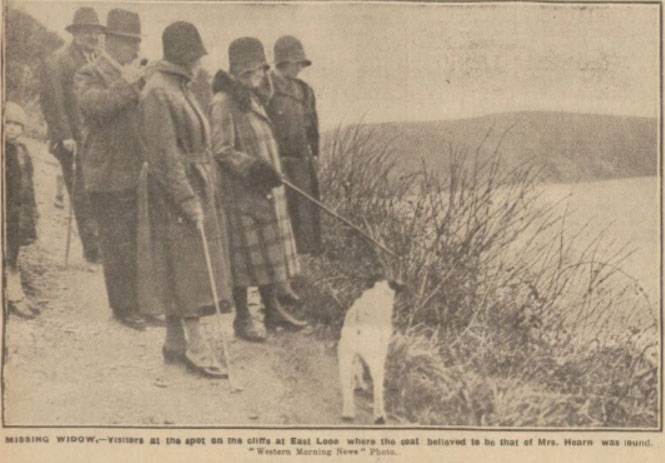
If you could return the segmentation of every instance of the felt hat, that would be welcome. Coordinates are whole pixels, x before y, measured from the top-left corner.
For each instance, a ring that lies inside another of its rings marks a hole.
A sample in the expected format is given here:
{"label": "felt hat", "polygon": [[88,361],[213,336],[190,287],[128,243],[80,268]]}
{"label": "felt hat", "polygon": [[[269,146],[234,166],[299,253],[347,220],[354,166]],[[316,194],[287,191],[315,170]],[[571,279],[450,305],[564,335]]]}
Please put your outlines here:
{"label": "felt hat", "polygon": [[163,53],[166,60],[179,65],[185,65],[195,61],[207,53],[197,28],[191,23],[181,21],[177,21],[166,27],[162,35]]}
{"label": "felt hat", "polygon": [[243,37],[233,41],[230,45],[228,50],[229,60],[229,69],[230,73],[239,76],[247,72],[253,71],[257,69],[262,68],[267,70],[269,66],[267,62],[263,45],[259,40],[253,37]]}
{"label": "felt hat", "polygon": [[141,39],[141,30],[139,16],[137,13],[122,9],[117,8],[109,11],[107,18],[107,23],[105,33],[107,35],[112,35],[140,41]]}
{"label": "felt hat", "polygon": [[287,62],[296,63],[300,63],[306,66],[310,66],[312,63],[307,57],[301,42],[296,38],[289,35],[281,36],[275,43],[274,48],[274,60],[276,65],[277,65]]}
{"label": "felt hat", "polygon": [[78,8],[74,14],[73,22],[64,29],[71,33],[74,33],[85,30],[95,30],[99,32],[103,32],[105,28],[99,22],[97,14],[93,8],[85,7]]}

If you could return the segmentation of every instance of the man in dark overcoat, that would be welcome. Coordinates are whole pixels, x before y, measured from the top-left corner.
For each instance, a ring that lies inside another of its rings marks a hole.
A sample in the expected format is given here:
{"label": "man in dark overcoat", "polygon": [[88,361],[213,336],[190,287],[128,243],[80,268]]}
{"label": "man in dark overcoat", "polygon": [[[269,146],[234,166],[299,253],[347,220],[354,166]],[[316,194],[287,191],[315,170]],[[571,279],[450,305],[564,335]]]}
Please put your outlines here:
{"label": "man in dark overcoat", "polygon": [[83,136],[74,90],[74,75],[79,68],[95,59],[98,54],[99,36],[105,28],[99,23],[95,9],[83,7],[75,12],[73,23],[65,28],[73,36],[71,44],[62,47],[44,61],[42,68],[42,84],[40,100],[44,117],[48,127],[49,150],[60,162],[65,185],[71,200],[86,261],[94,263],[99,261],[96,225],[91,211],[88,197],[84,188],[80,158],[77,154],[81,147]]}
{"label": "man in dark overcoat", "polygon": [[139,17],[136,13],[121,9],[113,9],[108,12],[104,52],[93,62],[82,67],[75,76],[75,88],[79,106],[88,134],[81,153],[84,179],[99,228],[101,253],[109,302],[115,317],[124,324],[138,330],[145,329],[145,319],[138,313],[137,290],[137,187],[139,174],[143,160],[140,137],[139,94],[145,82],[143,75],[145,70],[137,60],[141,39]]}

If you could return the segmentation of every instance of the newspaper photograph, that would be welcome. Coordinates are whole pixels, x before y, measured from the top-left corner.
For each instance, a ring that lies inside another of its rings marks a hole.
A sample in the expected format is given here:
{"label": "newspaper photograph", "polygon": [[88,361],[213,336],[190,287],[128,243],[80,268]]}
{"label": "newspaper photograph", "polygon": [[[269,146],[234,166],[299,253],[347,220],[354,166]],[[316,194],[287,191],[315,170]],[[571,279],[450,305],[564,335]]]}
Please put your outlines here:
{"label": "newspaper photograph", "polygon": [[4,0],[2,29],[3,205],[2,419],[0,453],[6,462],[190,460],[215,462],[320,459],[331,461],[522,460],[656,462],[664,447],[662,411],[662,4],[658,1],[615,2],[215,1],[78,1]]}

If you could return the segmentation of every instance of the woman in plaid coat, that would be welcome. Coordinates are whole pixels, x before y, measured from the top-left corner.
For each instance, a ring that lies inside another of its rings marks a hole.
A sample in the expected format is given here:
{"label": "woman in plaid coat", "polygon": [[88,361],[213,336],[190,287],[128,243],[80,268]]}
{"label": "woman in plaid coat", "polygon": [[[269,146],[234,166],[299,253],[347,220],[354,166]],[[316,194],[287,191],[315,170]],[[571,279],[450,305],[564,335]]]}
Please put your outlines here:
{"label": "woman in plaid coat", "polygon": [[234,328],[238,336],[250,341],[261,341],[265,339],[265,332],[253,322],[247,307],[247,286],[258,286],[265,308],[265,325],[268,330],[280,325],[295,330],[307,324],[293,317],[282,308],[277,299],[277,288],[298,273],[299,267],[293,234],[288,214],[284,188],[281,184],[281,168],[277,144],[273,135],[271,123],[256,90],[263,81],[268,68],[262,43],[255,38],[245,37],[233,41],[229,48],[230,72],[218,71],[213,83],[213,96],[209,113],[212,135],[213,154],[222,166],[222,183],[229,235],[233,281],[233,296],[236,309]]}

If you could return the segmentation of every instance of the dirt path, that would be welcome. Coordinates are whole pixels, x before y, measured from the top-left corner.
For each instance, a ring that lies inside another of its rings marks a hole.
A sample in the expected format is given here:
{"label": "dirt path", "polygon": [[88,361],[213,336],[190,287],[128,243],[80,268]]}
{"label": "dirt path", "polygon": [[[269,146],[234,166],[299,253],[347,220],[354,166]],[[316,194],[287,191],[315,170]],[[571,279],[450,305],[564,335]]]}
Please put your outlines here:
{"label": "dirt path", "polygon": [[[224,315],[224,325],[237,381],[245,388],[242,392],[230,393],[227,380],[211,380],[192,375],[181,365],[165,365],[160,354],[165,329],[153,327],[144,332],[133,331],[112,320],[107,301],[101,268],[89,268],[84,262],[78,238],[74,233],[69,267],[63,265],[66,225],[66,210],[57,210],[52,204],[58,165],[40,143],[30,143],[35,167],[35,184],[40,217],[39,242],[22,252],[21,265],[24,270],[26,290],[32,302],[42,309],[42,315],[32,321],[10,316],[6,322],[5,419],[8,424],[75,425],[182,425],[340,424],[341,398],[333,343],[319,339],[311,332],[274,334],[264,345],[251,344],[232,338],[231,315]],[[358,423],[370,423],[370,403],[358,396]]]}

